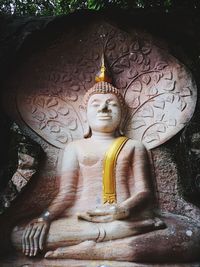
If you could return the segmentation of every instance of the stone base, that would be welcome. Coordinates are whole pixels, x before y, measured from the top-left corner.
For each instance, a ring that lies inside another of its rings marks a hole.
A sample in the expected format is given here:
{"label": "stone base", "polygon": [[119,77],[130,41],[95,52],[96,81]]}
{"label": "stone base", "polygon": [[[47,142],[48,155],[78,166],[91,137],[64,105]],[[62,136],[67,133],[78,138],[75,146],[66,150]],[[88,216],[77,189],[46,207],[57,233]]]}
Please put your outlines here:
{"label": "stone base", "polygon": [[62,260],[64,259],[59,260],[35,259],[24,257],[20,255],[6,260],[0,260],[0,266],[3,267],[56,267],[200,267],[200,263],[185,263],[157,264],[152,264],[136,263],[126,262],[106,261],[102,261],[98,260],[94,261],[72,260]]}

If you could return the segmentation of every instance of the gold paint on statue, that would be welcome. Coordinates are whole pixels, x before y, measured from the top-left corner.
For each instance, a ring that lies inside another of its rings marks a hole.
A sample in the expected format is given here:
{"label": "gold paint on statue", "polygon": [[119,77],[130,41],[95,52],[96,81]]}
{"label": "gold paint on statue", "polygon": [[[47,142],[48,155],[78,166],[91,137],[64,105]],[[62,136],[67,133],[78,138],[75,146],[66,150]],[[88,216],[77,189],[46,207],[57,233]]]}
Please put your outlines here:
{"label": "gold paint on statue", "polygon": [[100,70],[96,76],[95,79],[96,82],[106,82],[111,83],[112,81],[111,76],[110,78],[107,70],[107,67],[105,65],[104,55],[102,55],[101,67]]}
{"label": "gold paint on statue", "polygon": [[130,139],[126,137],[119,137],[112,143],[107,152],[104,159],[103,170],[103,198],[104,204],[107,203],[111,204],[117,202],[116,186],[115,171],[116,164],[118,156],[125,143]]}

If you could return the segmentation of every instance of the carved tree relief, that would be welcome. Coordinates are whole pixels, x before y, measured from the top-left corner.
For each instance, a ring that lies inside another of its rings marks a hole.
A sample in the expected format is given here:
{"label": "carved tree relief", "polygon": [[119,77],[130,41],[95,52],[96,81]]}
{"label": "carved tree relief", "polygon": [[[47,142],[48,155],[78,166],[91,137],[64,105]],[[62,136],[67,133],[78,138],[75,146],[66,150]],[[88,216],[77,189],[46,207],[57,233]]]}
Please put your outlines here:
{"label": "carved tree relief", "polygon": [[127,136],[142,141],[150,149],[163,143],[184,127],[191,117],[194,111],[196,100],[196,86],[189,71],[175,58],[155,45],[153,39],[146,34],[139,32],[129,34],[106,23],[92,25],[86,30],[82,30],[78,36],[72,30],[65,34],[45,50],[30,58],[23,68],[26,69],[26,76],[18,85],[17,107],[22,119],[38,134],[54,146],[62,148],[69,142],[83,137],[84,120],[81,114],[81,102],[84,94],[94,83],[95,75],[99,69],[101,56],[103,51],[113,77],[113,84],[120,89],[125,98],[128,108],[128,113],[126,117],[125,132]]}

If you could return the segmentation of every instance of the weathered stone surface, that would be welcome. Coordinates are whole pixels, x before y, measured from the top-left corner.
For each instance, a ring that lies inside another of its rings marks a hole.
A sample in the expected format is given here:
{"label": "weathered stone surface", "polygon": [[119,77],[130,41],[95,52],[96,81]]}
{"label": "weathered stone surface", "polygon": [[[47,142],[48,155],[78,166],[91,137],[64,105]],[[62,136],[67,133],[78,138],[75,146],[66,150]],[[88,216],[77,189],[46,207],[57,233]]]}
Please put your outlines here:
{"label": "weathered stone surface", "polygon": [[[170,146],[163,146],[153,151],[153,156],[155,168],[159,201],[161,208],[165,210],[186,215],[195,219],[199,219],[199,209],[196,207],[199,206],[198,171],[198,133],[199,129],[194,133],[185,135],[185,139],[180,155],[184,157],[177,158],[173,155],[178,151],[177,146],[175,150],[173,141]],[[59,157],[59,150],[49,144],[24,125],[20,117],[16,115],[13,109],[14,105],[11,104],[9,109],[14,116],[22,125],[23,130],[31,137],[39,143],[43,148],[46,154],[46,158],[41,162],[42,168],[35,180],[27,189],[9,212],[7,222],[11,217],[12,224],[16,223],[12,221],[22,218],[24,213],[29,217],[38,215],[50,202],[56,194],[57,183],[56,179],[57,173],[56,168],[60,169],[58,165]],[[161,35],[168,35],[168,37],[174,35],[175,38],[174,30],[177,30],[177,23],[171,23],[171,33],[161,33]],[[173,52],[177,52],[180,58],[184,59],[188,62],[186,58],[179,49],[173,47]],[[182,198],[186,197],[195,204],[195,206]],[[184,47],[191,47],[188,40]],[[54,74],[53,79],[54,84],[56,84],[56,77]],[[190,38],[188,37],[182,39],[182,44],[186,39],[190,40]],[[191,142],[194,146],[192,150],[188,149],[191,146]],[[197,266],[199,265],[188,264],[185,266]],[[34,197],[30,199],[30,192]],[[158,42],[163,49],[163,44]],[[180,27],[182,30],[182,24],[180,23]],[[16,214],[15,208],[19,212]],[[189,36],[192,36],[191,30]],[[175,143],[179,141],[178,137]],[[177,170],[177,161],[179,165]],[[198,119],[195,120],[198,124]],[[185,164],[185,159],[188,164]],[[13,219],[13,214],[16,215]],[[46,66],[42,66],[44,69]]]}
{"label": "weathered stone surface", "polygon": [[69,260],[45,260],[47,259],[39,260],[34,260],[23,258],[20,255],[19,259],[15,258],[13,260],[1,261],[0,260],[1,267],[9,267],[13,266],[13,267],[17,266],[22,267],[30,267],[28,266],[35,267],[199,267],[199,263],[189,263],[183,264],[179,263],[165,264],[159,264],[153,265],[154,264],[131,263],[126,262],[102,261],[89,261]]}
{"label": "weathered stone surface", "polygon": [[[148,148],[152,148],[161,144],[180,131],[192,116],[196,101],[196,86],[189,71],[165,50],[161,50],[156,44],[156,40],[146,33],[136,31],[128,34],[124,31],[101,19],[94,22],[89,19],[84,26],[80,24],[66,30],[52,43],[46,44],[45,53],[34,54],[16,74],[16,82],[7,85],[12,93],[16,90],[18,110],[22,119],[40,136],[58,148],[63,148],[66,144],[83,136],[84,120],[81,115],[81,102],[83,95],[94,83],[94,79],[99,67],[103,46],[106,59],[112,71],[113,82],[121,91],[129,108],[129,115],[126,120],[124,130],[127,136],[143,141]],[[83,51],[81,57],[78,51]],[[29,79],[33,81],[30,86]]]}
{"label": "weathered stone surface", "polygon": [[[0,198],[0,213],[3,213],[5,209],[10,207],[11,203],[20,193],[24,188],[29,181],[36,172],[38,168],[38,163],[39,155],[41,151],[40,147],[29,138],[23,135],[19,127],[15,124],[11,127],[12,135],[12,141],[10,145],[10,155],[14,153],[14,157],[10,158],[9,165],[5,166],[3,171],[3,175],[8,175],[12,176],[5,187],[1,189]],[[11,161],[14,159],[14,162]],[[9,177],[6,178],[9,179]]]}

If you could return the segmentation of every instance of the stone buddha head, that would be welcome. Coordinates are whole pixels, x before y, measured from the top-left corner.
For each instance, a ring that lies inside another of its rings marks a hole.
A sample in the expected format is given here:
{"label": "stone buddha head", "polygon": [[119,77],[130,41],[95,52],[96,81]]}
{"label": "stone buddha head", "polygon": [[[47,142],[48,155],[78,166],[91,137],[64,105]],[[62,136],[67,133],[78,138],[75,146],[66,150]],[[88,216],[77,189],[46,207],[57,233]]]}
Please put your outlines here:
{"label": "stone buddha head", "polygon": [[84,108],[86,113],[88,128],[84,135],[85,139],[86,138],[92,135],[92,131],[102,132],[109,133],[115,133],[117,137],[119,135],[123,135],[122,129],[123,125],[125,109],[125,103],[124,99],[119,90],[109,83],[105,81],[100,81],[87,91],[85,95],[83,100]]}

